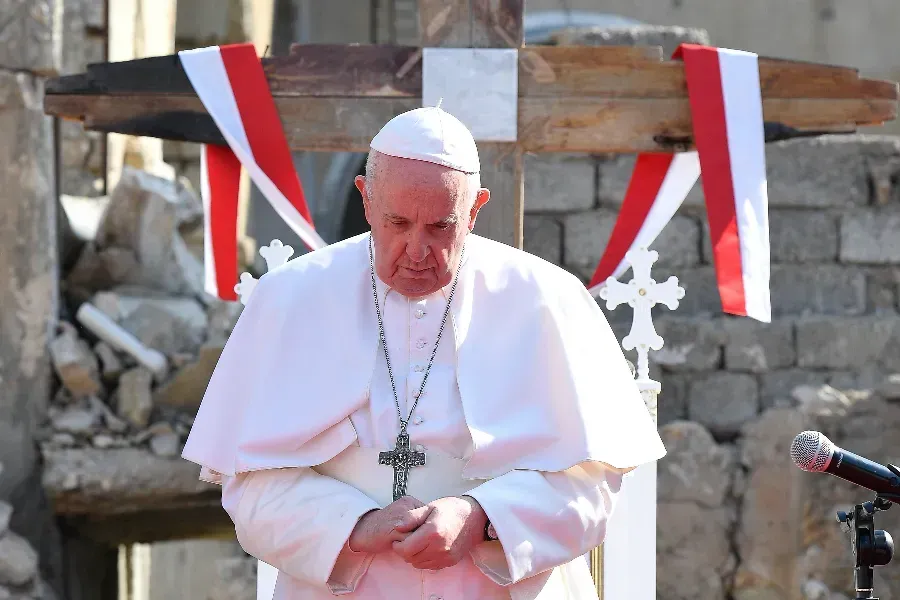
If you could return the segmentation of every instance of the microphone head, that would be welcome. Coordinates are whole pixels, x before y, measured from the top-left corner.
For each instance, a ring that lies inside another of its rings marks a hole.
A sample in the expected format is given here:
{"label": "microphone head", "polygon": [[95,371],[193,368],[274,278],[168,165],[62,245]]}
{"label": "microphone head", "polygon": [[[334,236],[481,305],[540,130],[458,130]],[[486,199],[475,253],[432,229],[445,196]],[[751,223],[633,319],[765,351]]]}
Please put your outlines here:
{"label": "microphone head", "polygon": [[822,433],[815,431],[804,431],[796,436],[791,445],[790,452],[793,462],[802,470],[810,472],[823,472],[830,464],[835,448],[834,444]]}

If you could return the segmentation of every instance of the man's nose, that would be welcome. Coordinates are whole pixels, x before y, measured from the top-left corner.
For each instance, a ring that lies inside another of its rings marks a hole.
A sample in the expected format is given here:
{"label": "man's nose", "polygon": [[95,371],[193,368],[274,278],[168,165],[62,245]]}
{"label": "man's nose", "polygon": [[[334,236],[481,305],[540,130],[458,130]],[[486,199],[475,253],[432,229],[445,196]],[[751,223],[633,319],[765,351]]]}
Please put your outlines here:
{"label": "man's nose", "polygon": [[410,237],[407,243],[406,252],[410,259],[414,262],[421,262],[426,259],[430,251],[429,246],[423,235],[417,232],[413,232]]}

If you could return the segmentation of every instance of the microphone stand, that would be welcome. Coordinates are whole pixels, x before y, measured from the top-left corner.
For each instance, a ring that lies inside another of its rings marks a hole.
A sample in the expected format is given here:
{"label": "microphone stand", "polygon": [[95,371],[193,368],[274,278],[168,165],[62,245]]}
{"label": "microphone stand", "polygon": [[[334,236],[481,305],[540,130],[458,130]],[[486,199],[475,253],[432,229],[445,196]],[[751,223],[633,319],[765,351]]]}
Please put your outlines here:
{"label": "microphone stand", "polygon": [[[883,530],[876,530],[874,517],[877,512],[889,509],[893,502],[900,502],[900,495],[877,495],[874,501],[869,501],[855,505],[853,512],[849,514],[843,511],[838,511],[837,516],[838,521],[846,525],[851,535],[851,549],[856,558],[855,562],[854,577],[856,592],[856,600],[879,600],[874,595],[874,567],[887,565],[892,560],[894,547],[891,535]],[[892,471],[898,468],[891,465]]]}

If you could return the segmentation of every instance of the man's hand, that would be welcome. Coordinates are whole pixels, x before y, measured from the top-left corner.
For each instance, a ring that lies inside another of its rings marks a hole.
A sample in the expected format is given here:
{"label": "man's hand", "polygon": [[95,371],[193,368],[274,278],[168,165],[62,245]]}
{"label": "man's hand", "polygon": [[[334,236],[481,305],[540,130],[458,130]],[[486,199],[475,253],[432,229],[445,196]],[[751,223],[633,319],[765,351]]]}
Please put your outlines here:
{"label": "man's hand", "polygon": [[466,556],[473,547],[482,541],[487,517],[479,503],[473,498],[466,496],[441,498],[427,505],[425,509],[430,509],[421,525],[401,541],[392,543],[394,551],[412,566],[418,569],[438,570],[455,565]]}
{"label": "man's hand", "polygon": [[404,540],[409,534],[423,523],[430,510],[419,500],[410,496],[404,496],[382,509],[369,512],[360,519],[348,540],[350,549],[355,552],[374,553],[383,552],[391,549],[393,543]]}

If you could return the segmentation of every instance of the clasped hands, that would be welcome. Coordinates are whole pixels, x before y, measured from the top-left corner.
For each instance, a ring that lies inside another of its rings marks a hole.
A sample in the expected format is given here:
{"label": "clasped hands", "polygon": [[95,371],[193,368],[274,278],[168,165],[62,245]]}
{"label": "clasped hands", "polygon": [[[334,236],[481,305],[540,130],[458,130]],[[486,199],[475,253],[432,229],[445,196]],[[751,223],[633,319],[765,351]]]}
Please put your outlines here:
{"label": "clasped hands", "polygon": [[349,539],[349,548],[355,552],[375,553],[393,551],[414,568],[429,570],[437,570],[453,566],[465,557],[472,548],[483,540],[483,530],[488,517],[475,499],[467,496],[442,498],[426,505],[412,496],[404,496],[382,509],[369,512],[359,520]]}

